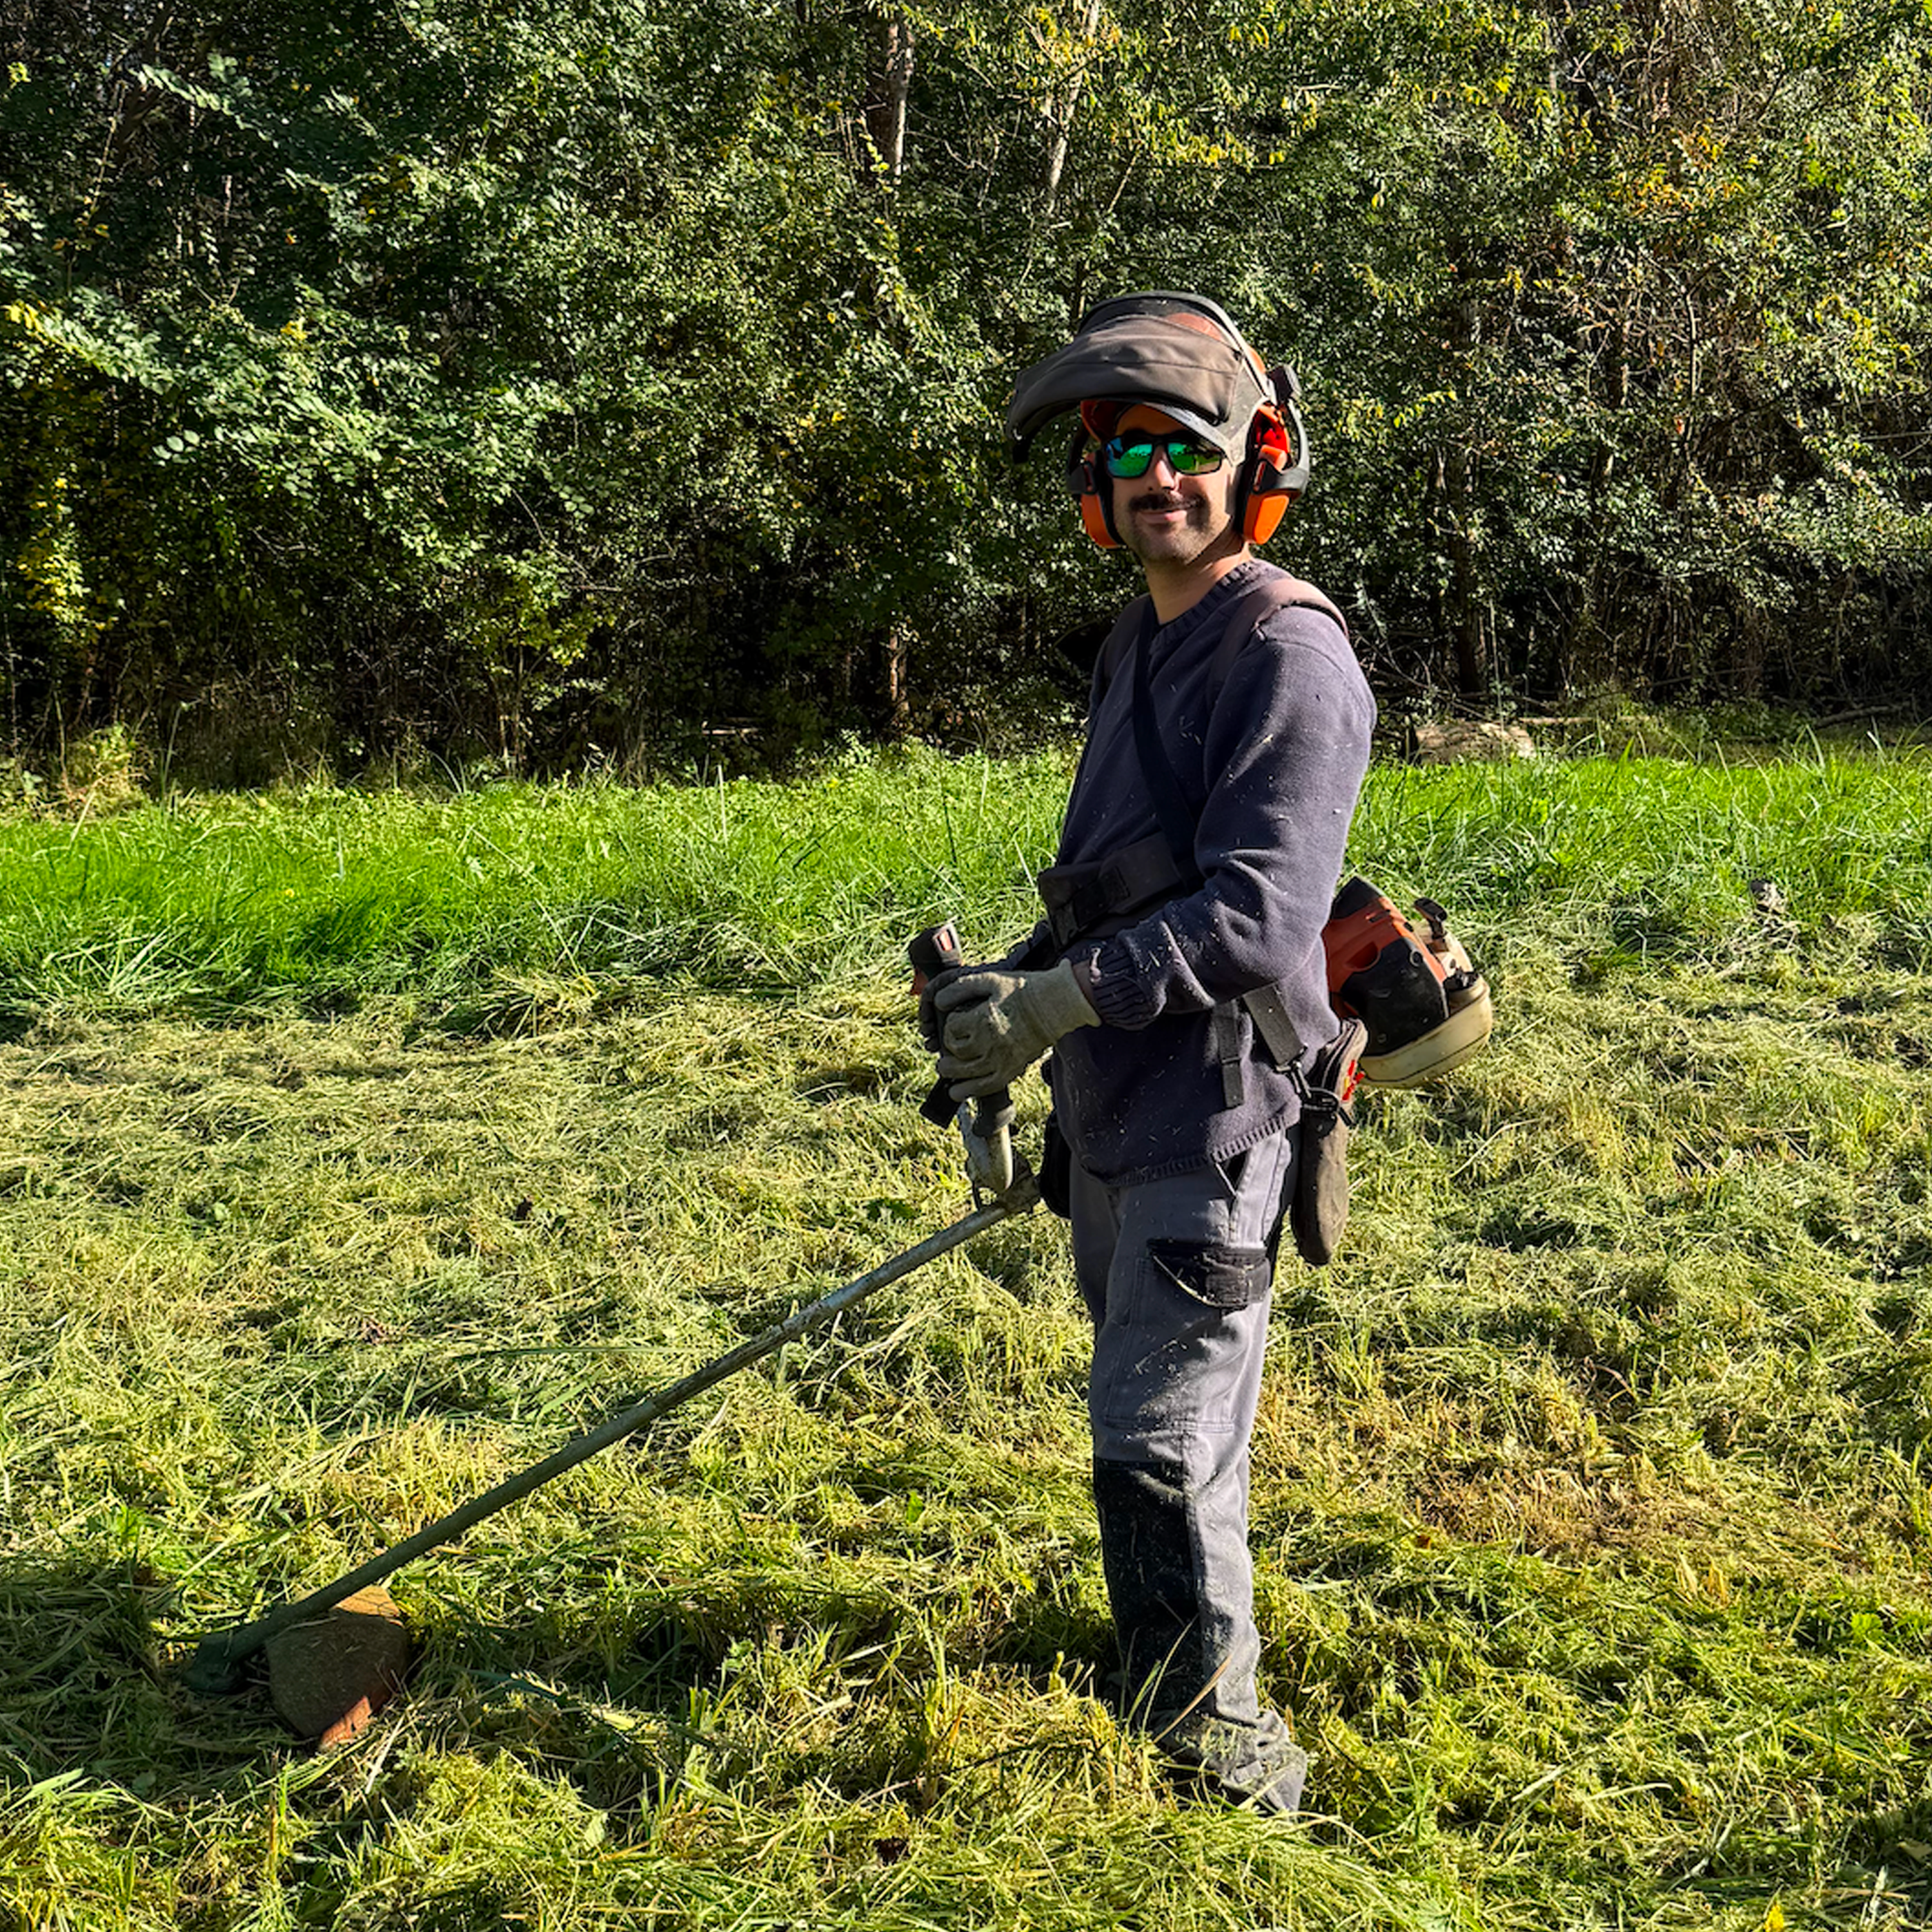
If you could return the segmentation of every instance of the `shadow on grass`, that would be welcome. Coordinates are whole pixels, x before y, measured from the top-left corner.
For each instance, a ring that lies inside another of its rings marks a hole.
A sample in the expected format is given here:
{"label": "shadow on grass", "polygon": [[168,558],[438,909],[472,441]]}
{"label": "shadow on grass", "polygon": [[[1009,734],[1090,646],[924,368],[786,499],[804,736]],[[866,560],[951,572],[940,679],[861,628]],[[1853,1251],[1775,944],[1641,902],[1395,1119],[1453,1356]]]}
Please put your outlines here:
{"label": "shadow on grass", "polygon": [[29,1785],[75,1772],[153,1799],[214,1786],[229,1772],[289,1743],[288,1734],[270,1715],[265,1691],[213,1701],[191,1694],[154,1633],[148,1612],[166,1586],[138,1566],[0,1558],[0,1768]]}
{"label": "shadow on grass", "polygon": [[1888,1889],[1903,1904],[1913,1910],[1909,1924],[1932,1924],[1932,1796],[1924,1796],[1886,1810],[1874,1811],[1853,1827],[1847,1850],[1861,1867],[1883,1875],[1884,1885],[1874,1884],[1875,1892]]}
{"label": "shadow on grass", "polygon": [[[1069,1689],[1094,1694],[1115,1663],[1111,1624],[1043,1582],[968,1632],[935,1630],[930,1610],[881,1589],[844,1588],[795,1573],[754,1582],[738,1576],[685,1582],[622,1610],[586,1593],[533,1610],[528,1621],[470,1620],[453,1606],[420,1631],[423,1656],[406,1696],[445,1742],[543,1764],[614,1816],[642,1815],[684,1781],[694,1757],[710,1783],[832,1790],[854,1802],[912,1788],[923,1775],[934,1742],[926,1730],[931,1687],[953,1673],[1006,1686],[994,1695],[1062,1698]],[[827,1730],[812,1714],[822,1708],[842,1713]]]}
{"label": "shadow on grass", "polygon": [[1018,1601],[992,1633],[980,1656],[969,1661],[1005,1667],[1042,1684],[1056,1677],[1067,1682],[1100,1683],[1118,1668],[1119,1660],[1112,1618],[1093,1609],[1067,1591],[1042,1586]]}

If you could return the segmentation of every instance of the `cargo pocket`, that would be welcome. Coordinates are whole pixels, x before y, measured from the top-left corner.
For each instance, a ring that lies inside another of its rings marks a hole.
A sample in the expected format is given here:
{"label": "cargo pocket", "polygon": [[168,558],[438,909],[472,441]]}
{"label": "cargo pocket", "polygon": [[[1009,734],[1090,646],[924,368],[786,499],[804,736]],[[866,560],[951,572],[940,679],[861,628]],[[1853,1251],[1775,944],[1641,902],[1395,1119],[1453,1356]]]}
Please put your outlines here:
{"label": "cargo pocket", "polygon": [[1104,1454],[1123,1461],[1142,1455],[1159,1430],[1178,1425],[1207,1432],[1223,1432],[1238,1426],[1244,1386],[1272,1279],[1264,1251],[1168,1238],[1150,1240],[1134,1262],[1121,1306],[1111,1307],[1096,1335],[1090,1400],[1107,1443]]}
{"label": "cargo pocket", "polygon": [[1148,1252],[1153,1264],[1174,1286],[1208,1307],[1224,1312],[1235,1312],[1249,1307],[1270,1286],[1270,1267],[1266,1251],[1174,1240],[1155,1240],[1148,1243]]}

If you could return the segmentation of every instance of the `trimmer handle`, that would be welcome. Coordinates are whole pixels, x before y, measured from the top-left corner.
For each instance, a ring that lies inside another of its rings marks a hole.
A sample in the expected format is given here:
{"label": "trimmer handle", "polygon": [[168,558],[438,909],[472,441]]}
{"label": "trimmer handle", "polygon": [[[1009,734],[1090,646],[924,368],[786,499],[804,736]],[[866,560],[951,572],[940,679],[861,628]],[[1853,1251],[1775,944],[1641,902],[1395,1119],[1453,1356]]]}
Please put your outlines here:
{"label": "trimmer handle", "polygon": [[[922,995],[928,983],[940,973],[966,964],[956,928],[949,920],[922,930],[908,943],[908,955],[914,971],[914,996]],[[1001,1127],[1010,1127],[1015,1112],[1009,1090],[1004,1088],[978,1100],[976,1105],[973,1131],[982,1139],[990,1139]],[[937,1126],[948,1127],[954,1123],[959,1106],[950,1098],[949,1082],[938,1081],[921,1108],[922,1116]]]}
{"label": "trimmer handle", "polygon": [[949,921],[925,928],[908,941],[907,951],[915,974],[914,990],[916,995],[922,994],[928,982],[940,972],[965,964],[955,926]]}

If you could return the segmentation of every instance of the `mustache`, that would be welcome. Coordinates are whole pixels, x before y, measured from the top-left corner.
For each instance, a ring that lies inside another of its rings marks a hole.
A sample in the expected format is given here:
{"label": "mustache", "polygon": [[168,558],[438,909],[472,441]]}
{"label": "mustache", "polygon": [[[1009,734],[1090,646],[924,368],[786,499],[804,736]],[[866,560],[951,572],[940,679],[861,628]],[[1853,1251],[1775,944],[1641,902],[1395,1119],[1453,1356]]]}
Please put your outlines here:
{"label": "mustache", "polygon": [[1156,490],[1138,494],[1130,500],[1130,511],[1168,511],[1186,508],[1188,500],[1177,491]]}

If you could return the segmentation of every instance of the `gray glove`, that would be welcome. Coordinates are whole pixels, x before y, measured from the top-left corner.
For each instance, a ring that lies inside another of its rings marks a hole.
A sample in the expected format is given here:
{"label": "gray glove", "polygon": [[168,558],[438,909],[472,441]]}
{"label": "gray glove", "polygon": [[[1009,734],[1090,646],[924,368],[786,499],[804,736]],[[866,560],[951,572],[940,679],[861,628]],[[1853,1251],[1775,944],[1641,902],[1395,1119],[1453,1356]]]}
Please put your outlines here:
{"label": "gray glove", "polygon": [[919,1022],[920,1036],[927,1051],[937,1054],[942,1050],[944,1016],[937,1006],[937,996],[941,990],[969,975],[980,975],[1000,970],[1000,962],[962,965],[942,969],[926,981],[920,994]]}
{"label": "gray glove", "polygon": [[1076,1028],[1100,1024],[1100,1017],[1083,992],[1070,961],[1042,971],[974,970],[934,987],[934,1004],[943,1024],[942,1046],[937,1066],[940,1078],[953,1082],[950,1090],[955,1101],[980,1097],[1008,1087],[1028,1067],[1044,1056],[1059,1039]]}

